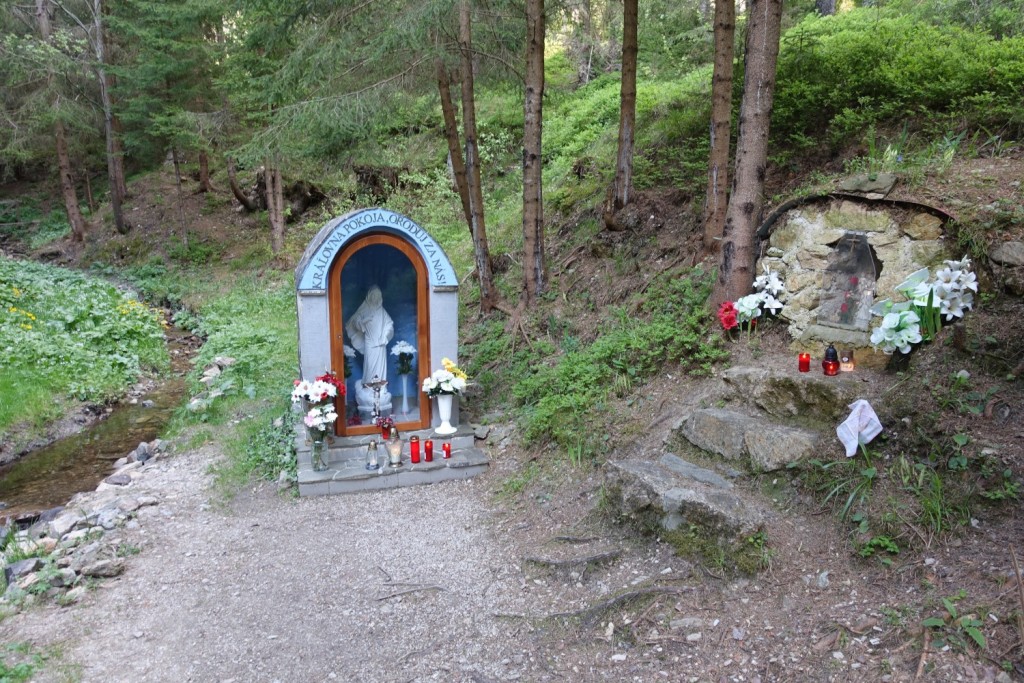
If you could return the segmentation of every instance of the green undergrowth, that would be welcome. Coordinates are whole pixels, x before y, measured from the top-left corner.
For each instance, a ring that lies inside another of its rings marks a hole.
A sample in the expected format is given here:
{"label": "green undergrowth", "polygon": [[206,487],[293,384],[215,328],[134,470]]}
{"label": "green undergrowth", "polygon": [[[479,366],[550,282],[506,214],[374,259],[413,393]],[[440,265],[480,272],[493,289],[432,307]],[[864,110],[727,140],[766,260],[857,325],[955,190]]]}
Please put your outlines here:
{"label": "green undergrowth", "polygon": [[576,344],[547,363],[536,363],[521,370],[525,373],[514,384],[511,396],[520,409],[525,440],[531,442],[552,441],[566,451],[577,450],[582,457],[594,457],[602,448],[604,430],[599,427],[608,400],[615,393],[623,394],[669,365],[678,365],[681,371],[697,375],[707,373],[713,364],[727,358],[718,336],[710,333],[705,303],[711,286],[711,278],[699,268],[658,282],[647,291],[641,304],[633,311],[623,307],[606,324],[602,333],[589,345]]}
{"label": "green undergrowth", "polygon": [[92,402],[109,401],[121,395],[143,372],[162,370],[168,366],[168,356],[164,345],[162,313],[102,280],[72,271],[40,264],[0,258],[0,355],[3,372],[0,376],[0,430],[25,421],[38,426],[60,415],[62,406],[67,399]]}
{"label": "green undergrowth", "polygon": [[11,643],[4,646],[0,654],[0,683],[21,683],[31,680],[39,671],[43,667],[45,659],[43,655],[34,650],[29,643]]}
{"label": "green undergrowth", "polygon": [[[252,474],[275,479],[283,469],[295,474],[294,451],[290,440],[293,424],[286,403],[296,373],[297,345],[295,300],[291,276],[272,273],[263,276],[251,274],[241,275],[227,294],[211,298],[199,306],[197,312],[182,312],[175,320],[205,339],[189,376],[190,402],[177,413],[172,429],[176,433],[190,430],[198,439],[215,438],[223,444],[228,458],[217,466],[217,475],[222,483],[238,483]],[[204,384],[199,381],[205,368],[210,367],[218,357],[231,359],[211,382]]]}
{"label": "green undergrowth", "polygon": [[20,242],[33,251],[66,236],[71,232],[65,211],[61,209],[43,210],[34,198],[28,197],[13,201],[0,202],[0,234]]}
{"label": "green undergrowth", "polygon": [[[849,532],[853,551],[862,558],[877,558],[884,564],[891,564],[903,550],[926,548],[970,525],[976,517],[987,518],[1001,513],[1017,503],[1021,495],[1021,481],[1013,469],[1000,460],[997,453],[978,444],[966,433],[932,434],[919,427],[913,437],[891,442],[884,440],[864,448],[853,458],[827,461],[811,460],[794,466],[800,486],[813,494],[821,506],[832,511]],[[940,417],[932,416],[933,424],[939,423]]]}
{"label": "green undergrowth", "polygon": [[1024,35],[999,39],[983,31],[952,25],[935,25],[904,15],[896,15],[863,7],[830,17],[809,16],[784,36],[780,56],[772,128],[773,138],[784,140],[793,154],[819,147],[823,131],[829,142],[838,148],[857,138],[870,126],[884,122],[910,122],[911,128],[940,139],[945,133],[985,128],[1017,140],[1024,131],[1024,116],[1020,107],[1020,93],[1024,83]]}

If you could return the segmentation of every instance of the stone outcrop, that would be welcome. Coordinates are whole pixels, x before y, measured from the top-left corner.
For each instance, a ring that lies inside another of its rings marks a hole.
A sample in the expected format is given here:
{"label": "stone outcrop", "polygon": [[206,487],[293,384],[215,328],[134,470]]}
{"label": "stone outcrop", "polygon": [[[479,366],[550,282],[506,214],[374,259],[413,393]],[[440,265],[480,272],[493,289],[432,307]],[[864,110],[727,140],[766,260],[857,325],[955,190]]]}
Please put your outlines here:
{"label": "stone outcrop", "polygon": [[733,489],[733,484],[715,472],[692,464],[670,453],[665,453],[655,462],[640,460],[611,461],[607,464],[606,479],[611,501],[619,515],[632,520],[646,528],[659,527],[669,531],[694,526],[711,535],[731,539],[755,532],[764,521],[764,514],[745,502]]}

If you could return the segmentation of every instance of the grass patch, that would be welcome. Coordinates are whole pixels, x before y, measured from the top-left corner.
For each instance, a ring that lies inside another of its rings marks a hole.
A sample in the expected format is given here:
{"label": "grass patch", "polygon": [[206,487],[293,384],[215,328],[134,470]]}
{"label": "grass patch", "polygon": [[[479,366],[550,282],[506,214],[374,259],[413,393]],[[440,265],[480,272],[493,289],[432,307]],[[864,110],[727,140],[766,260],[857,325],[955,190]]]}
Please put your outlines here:
{"label": "grass patch", "polygon": [[[669,364],[678,364],[683,371],[701,375],[727,356],[718,337],[709,332],[708,317],[704,304],[711,286],[711,278],[698,269],[681,276],[661,281],[648,290],[636,316],[624,308],[590,346],[571,345],[575,350],[565,353],[551,364],[534,364],[513,387],[514,400],[520,405],[524,419],[524,435],[528,442],[549,440],[576,454],[578,459],[598,454],[604,441],[600,431],[592,425],[612,393],[624,394]],[[581,434],[590,435],[581,441]]]}
{"label": "grass patch", "polygon": [[75,272],[40,264],[0,258],[0,341],[4,370],[0,383],[0,430],[22,422],[40,424],[57,416],[67,396],[82,401],[103,402],[116,398],[145,371],[165,369],[170,362],[163,342],[163,314],[101,280]]}

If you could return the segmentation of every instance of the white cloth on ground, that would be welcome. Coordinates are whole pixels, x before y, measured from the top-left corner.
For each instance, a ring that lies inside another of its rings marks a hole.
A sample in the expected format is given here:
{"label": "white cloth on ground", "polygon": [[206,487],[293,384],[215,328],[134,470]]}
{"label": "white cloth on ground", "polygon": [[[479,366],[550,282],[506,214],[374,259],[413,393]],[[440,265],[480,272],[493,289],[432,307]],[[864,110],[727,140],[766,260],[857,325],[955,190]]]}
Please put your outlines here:
{"label": "white cloth on ground", "polygon": [[868,443],[881,432],[883,428],[875,412],[866,399],[859,399],[849,405],[852,414],[836,428],[837,436],[844,446],[847,457],[853,457],[856,453],[859,445]]}

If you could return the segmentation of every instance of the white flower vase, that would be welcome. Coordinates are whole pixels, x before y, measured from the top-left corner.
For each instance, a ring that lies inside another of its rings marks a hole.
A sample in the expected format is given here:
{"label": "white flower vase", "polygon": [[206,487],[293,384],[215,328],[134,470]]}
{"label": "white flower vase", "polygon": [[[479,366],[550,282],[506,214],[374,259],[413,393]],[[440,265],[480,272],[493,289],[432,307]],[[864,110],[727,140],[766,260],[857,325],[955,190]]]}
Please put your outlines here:
{"label": "white flower vase", "polygon": [[456,427],[452,426],[450,421],[452,412],[453,395],[449,394],[442,394],[437,396],[438,410],[441,423],[435,430],[435,433],[441,435],[449,435],[453,434],[457,431]]}
{"label": "white flower vase", "polygon": [[402,382],[402,415],[409,415],[408,394],[408,375],[405,374],[400,375]]}

